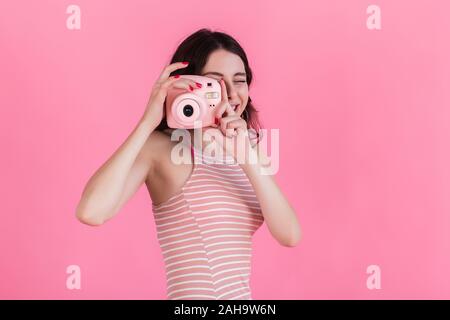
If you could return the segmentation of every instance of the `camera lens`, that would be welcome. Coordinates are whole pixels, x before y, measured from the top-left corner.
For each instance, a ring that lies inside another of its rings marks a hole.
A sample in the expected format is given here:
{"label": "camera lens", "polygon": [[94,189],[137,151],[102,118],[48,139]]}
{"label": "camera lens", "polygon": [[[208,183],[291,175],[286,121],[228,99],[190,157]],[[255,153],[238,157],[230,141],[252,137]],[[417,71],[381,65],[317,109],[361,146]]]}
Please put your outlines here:
{"label": "camera lens", "polygon": [[184,116],[189,117],[191,117],[193,115],[194,111],[193,107],[190,105],[185,105],[183,108],[183,112]]}

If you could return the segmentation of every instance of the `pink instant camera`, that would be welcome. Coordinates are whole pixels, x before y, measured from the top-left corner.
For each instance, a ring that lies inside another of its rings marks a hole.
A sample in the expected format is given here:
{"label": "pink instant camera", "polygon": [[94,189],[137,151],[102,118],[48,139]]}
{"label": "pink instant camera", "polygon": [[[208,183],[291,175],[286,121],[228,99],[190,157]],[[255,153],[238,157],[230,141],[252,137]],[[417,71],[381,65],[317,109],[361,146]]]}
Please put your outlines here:
{"label": "pink instant camera", "polygon": [[205,127],[210,126],[215,123],[215,116],[216,108],[221,100],[221,84],[216,80],[208,77],[195,75],[180,75],[180,78],[190,79],[202,84],[202,87],[191,91],[186,91],[186,89],[170,88],[167,94],[166,101],[166,119],[167,123],[170,128],[179,128],[192,129],[195,127]]}

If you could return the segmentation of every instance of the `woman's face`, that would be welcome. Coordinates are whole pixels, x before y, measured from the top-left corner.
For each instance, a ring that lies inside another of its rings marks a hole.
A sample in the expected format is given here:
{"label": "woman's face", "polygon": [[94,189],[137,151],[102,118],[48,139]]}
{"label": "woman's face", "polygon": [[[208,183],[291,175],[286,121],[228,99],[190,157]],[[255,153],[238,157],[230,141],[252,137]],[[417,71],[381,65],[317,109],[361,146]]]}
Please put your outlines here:
{"label": "woman's face", "polygon": [[229,103],[238,115],[240,116],[244,110],[248,102],[249,90],[246,78],[245,67],[243,62],[239,56],[223,49],[219,49],[212,52],[209,56],[206,64],[201,73],[202,76],[206,76],[218,80],[223,79],[226,85]]}

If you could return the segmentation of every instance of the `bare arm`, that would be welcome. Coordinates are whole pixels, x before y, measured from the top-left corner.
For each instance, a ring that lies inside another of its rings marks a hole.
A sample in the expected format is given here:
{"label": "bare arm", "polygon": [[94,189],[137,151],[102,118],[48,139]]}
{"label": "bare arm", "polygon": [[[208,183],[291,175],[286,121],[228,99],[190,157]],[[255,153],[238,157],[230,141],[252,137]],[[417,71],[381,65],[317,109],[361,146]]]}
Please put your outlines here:
{"label": "bare arm", "polygon": [[301,239],[302,233],[300,225],[297,218],[296,212],[287,199],[276,182],[274,176],[270,174],[261,174],[266,169],[260,163],[269,164],[270,160],[261,148],[256,146],[249,152],[253,153],[253,157],[257,159],[256,164],[245,163],[240,165],[248,177],[252,185],[259,200],[264,219],[272,235],[281,245],[291,247],[296,246]]}
{"label": "bare arm", "polygon": [[[82,222],[91,225],[100,225],[114,216],[120,209],[129,197],[134,194],[144,181],[153,160],[149,148],[142,148],[146,143],[150,144],[153,137],[149,137],[158,124],[154,121],[150,121],[143,118],[124,142],[114,153],[94,174],[89,180],[85,187],[78,205],[76,213],[77,218]],[[128,197],[122,198],[123,191],[130,195]]]}
{"label": "bare arm", "polygon": [[157,150],[157,135],[151,134],[161,121],[163,117],[163,107],[167,92],[171,86],[184,89],[196,86],[194,81],[175,77],[169,77],[171,72],[187,66],[180,62],[166,66],[153,88],[145,113],[130,135],[114,153],[94,174],[86,184],[76,209],[76,216],[82,222],[89,225],[100,225],[114,216],[139,188],[144,182],[156,158]]}
{"label": "bare arm", "polygon": [[[257,144],[253,146],[249,138],[246,121],[234,112],[229,103],[227,98],[222,98],[221,104],[218,106],[216,117],[220,118],[218,127],[223,134],[224,139],[222,145],[226,151],[236,158],[237,155],[234,140],[239,140],[245,143],[243,146],[250,146],[246,162],[239,162],[240,166],[246,174],[254,190],[259,201],[262,213],[269,230],[274,238],[282,245],[290,247],[296,246],[299,242],[302,236],[302,232],[294,209],[276,182],[270,171],[265,168],[266,165],[270,164],[270,160],[260,146]],[[224,81],[221,79],[222,97],[228,97],[227,89]],[[247,160],[254,159],[254,163]]]}

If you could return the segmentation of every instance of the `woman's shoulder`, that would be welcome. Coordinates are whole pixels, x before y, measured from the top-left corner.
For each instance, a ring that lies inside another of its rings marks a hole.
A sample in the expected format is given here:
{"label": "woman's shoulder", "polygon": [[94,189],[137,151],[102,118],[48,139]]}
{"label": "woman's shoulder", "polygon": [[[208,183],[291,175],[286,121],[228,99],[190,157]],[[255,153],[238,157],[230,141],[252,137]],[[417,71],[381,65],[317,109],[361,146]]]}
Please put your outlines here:
{"label": "woman's shoulder", "polygon": [[152,176],[154,172],[160,172],[163,166],[161,165],[167,157],[167,154],[170,153],[170,146],[171,142],[170,135],[162,131],[154,130],[148,137],[143,147],[143,151],[146,155],[146,157],[150,163],[150,169],[147,176],[147,180]]}
{"label": "woman's shoulder", "polygon": [[[173,181],[173,178],[167,178],[180,170],[181,166],[172,166],[170,161],[173,148],[178,142],[171,139],[171,132],[174,130],[167,129],[169,130],[162,131],[154,130],[149,136],[145,145],[146,152],[149,156],[151,164],[150,169],[147,175],[146,183],[150,185],[152,181],[158,185],[164,182],[160,180],[162,176],[166,180]],[[184,167],[183,170],[187,170]],[[178,174],[174,175],[178,177]]]}
{"label": "woman's shoulder", "polygon": [[156,163],[165,162],[170,155],[173,149],[176,145],[180,143],[179,139],[172,140],[172,133],[175,129],[167,129],[163,131],[154,130],[149,136],[145,145],[146,152],[151,155],[151,159],[152,163]]}
{"label": "woman's shoulder", "polygon": [[162,131],[160,130],[153,130],[149,137],[149,138],[153,138],[155,141],[162,142],[169,140],[170,140],[170,132],[167,130]]}
{"label": "woman's shoulder", "polygon": [[162,151],[164,150],[171,145],[171,138],[170,133],[169,133],[165,131],[154,130],[149,136],[146,142],[146,149],[150,151],[153,151],[157,153]]}

